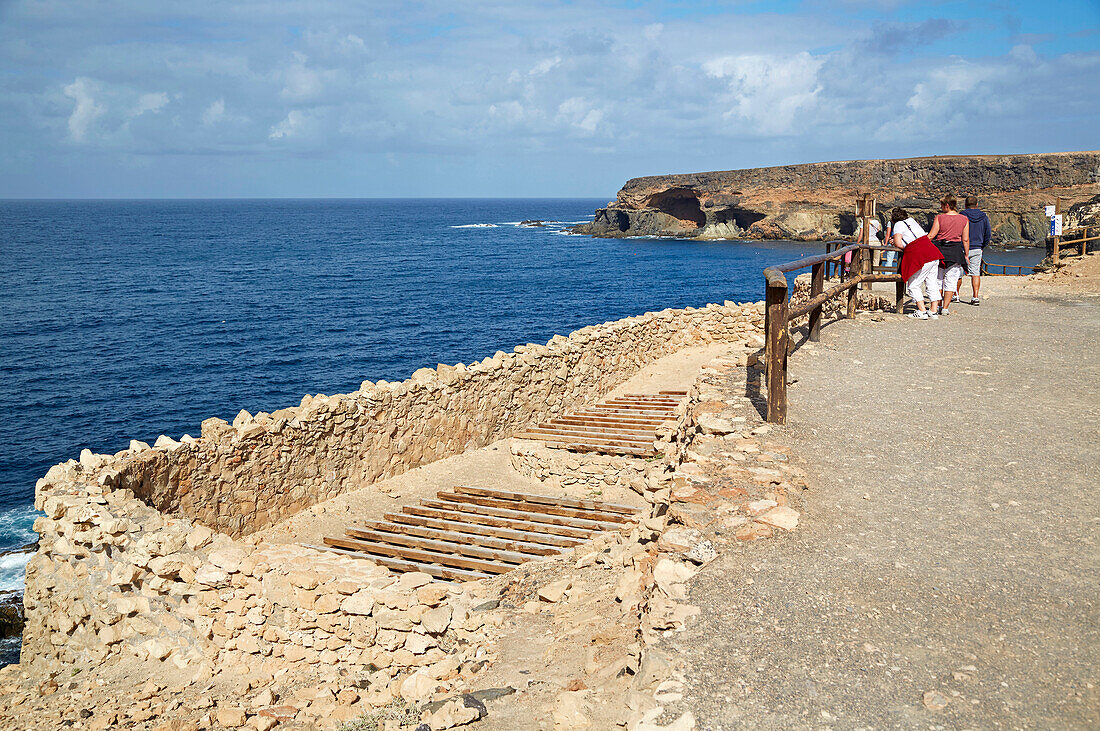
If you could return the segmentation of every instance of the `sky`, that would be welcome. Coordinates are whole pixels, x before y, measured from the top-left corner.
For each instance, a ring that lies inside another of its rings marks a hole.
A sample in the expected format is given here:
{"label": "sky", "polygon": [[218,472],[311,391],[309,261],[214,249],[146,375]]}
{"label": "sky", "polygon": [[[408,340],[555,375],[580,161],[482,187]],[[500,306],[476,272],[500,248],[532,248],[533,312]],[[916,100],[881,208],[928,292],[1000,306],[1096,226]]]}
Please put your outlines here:
{"label": "sky", "polygon": [[625,180],[637,176],[835,160],[1100,149],[1100,0],[909,2],[904,0],[646,1],[449,0],[436,2],[216,0],[0,0],[0,198],[436,197],[612,197]]}

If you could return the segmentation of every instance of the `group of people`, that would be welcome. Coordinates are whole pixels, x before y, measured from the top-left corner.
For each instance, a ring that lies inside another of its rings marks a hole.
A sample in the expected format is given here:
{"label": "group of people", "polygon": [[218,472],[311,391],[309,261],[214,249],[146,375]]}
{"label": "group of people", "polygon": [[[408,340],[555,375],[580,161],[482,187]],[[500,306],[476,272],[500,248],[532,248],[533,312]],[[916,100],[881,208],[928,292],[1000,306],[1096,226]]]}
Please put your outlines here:
{"label": "group of people", "polygon": [[[912,318],[926,320],[949,314],[951,301],[958,301],[958,289],[965,270],[970,276],[973,295],[969,304],[980,306],[979,292],[983,249],[990,243],[991,228],[988,216],[978,208],[975,196],[966,196],[966,207],[960,214],[955,196],[949,194],[941,200],[941,213],[936,216],[928,233],[903,207],[891,210],[891,223],[886,235],[886,243],[902,250],[899,271],[906,283],[908,293],[914,301],[917,311],[910,314]],[[875,244],[881,227],[877,219],[870,219],[870,241]],[[894,252],[886,252],[883,263],[892,267]]]}

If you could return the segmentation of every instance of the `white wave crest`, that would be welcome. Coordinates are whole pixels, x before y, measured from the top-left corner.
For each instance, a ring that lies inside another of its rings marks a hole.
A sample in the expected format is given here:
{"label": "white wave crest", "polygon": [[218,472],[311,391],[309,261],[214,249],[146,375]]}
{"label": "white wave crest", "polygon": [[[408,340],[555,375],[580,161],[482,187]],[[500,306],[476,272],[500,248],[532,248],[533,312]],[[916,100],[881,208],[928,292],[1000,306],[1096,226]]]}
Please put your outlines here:
{"label": "white wave crest", "polygon": [[498,224],[488,223],[474,223],[476,224],[454,225],[450,226],[450,228],[462,229],[467,228],[496,228]]}
{"label": "white wave crest", "polygon": [[25,574],[25,567],[34,553],[28,550],[27,552],[10,554],[0,557],[0,591],[22,590],[24,584]]}
{"label": "white wave crest", "polygon": [[[8,550],[17,549],[34,542],[38,537],[32,528],[34,519],[40,515],[31,505],[24,505],[0,512],[0,550]],[[21,590],[24,582],[26,564],[34,554],[30,551],[6,554],[0,557],[0,591],[13,590]]]}

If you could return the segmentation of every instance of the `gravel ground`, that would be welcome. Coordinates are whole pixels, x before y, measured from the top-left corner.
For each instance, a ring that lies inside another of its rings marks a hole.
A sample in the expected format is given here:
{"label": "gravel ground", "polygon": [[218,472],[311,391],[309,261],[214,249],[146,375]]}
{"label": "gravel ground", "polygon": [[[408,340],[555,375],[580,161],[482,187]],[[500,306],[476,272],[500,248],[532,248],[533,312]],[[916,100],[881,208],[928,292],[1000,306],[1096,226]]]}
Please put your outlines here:
{"label": "gravel ground", "polygon": [[688,665],[688,690],[666,717],[691,709],[700,729],[765,728],[1100,728],[1100,624],[1096,530],[1100,516],[1098,451],[1100,299],[1080,292],[1034,292],[986,278],[981,308],[957,304],[952,315],[931,322],[867,315],[826,326],[821,341],[792,355],[789,425],[772,435],[789,444],[810,479],[800,528],[786,537],[743,545],[709,564],[693,584],[690,600],[704,612],[685,632],[665,641]]}

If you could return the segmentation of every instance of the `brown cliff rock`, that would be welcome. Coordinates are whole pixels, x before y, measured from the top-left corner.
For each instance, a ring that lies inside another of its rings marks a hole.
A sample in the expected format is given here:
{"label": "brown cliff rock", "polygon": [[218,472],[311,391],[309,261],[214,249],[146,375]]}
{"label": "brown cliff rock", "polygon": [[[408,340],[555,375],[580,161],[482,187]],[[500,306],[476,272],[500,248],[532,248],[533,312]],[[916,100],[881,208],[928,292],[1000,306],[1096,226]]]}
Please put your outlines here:
{"label": "brown cliff rock", "polygon": [[628,181],[607,208],[598,209],[593,222],[575,227],[575,231],[602,237],[620,237],[653,235],[709,239],[775,239],[818,240],[853,234],[856,225],[855,198],[868,192],[878,198],[880,218],[884,220],[893,206],[903,206],[926,224],[938,210],[938,199],[947,193],[979,196],[979,206],[989,214],[997,242],[1019,241],[1042,242],[1049,228],[1042,208],[1061,195],[1066,208],[1084,203],[1100,194],[1100,151],[1037,154],[984,156],[950,156],[887,160],[830,162],[728,171],[642,177]]}

